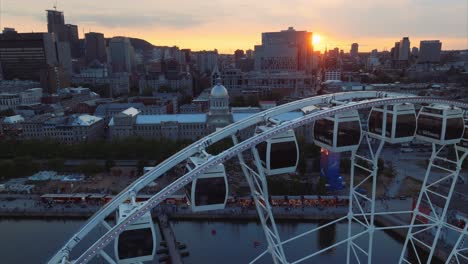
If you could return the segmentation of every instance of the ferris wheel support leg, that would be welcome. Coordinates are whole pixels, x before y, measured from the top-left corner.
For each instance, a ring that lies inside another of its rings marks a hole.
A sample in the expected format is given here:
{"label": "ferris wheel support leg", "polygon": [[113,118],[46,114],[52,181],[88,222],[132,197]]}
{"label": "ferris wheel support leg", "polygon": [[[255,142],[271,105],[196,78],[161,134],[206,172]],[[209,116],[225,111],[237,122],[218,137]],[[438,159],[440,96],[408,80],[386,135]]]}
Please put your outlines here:
{"label": "ferris wheel support leg", "polygon": [[[349,191],[349,195],[348,216],[348,238],[352,237],[352,224],[354,216],[353,211],[353,200],[354,182],[354,169],[353,169],[355,161],[355,157],[356,151],[352,151],[351,158],[351,169],[350,176]],[[350,264],[351,259],[352,241],[348,240],[347,244],[347,248],[346,263]]]}
{"label": "ferris wheel support leg", "polygon": [[372,159],[372,174],[371,172],[372,178],[372,191],[371,196],[372,196],[370,204],[371,204],[370,219],[370,223],[368,231],[369,231],[369,236],[368,259],[368,264],[372,263],[373,248],[375,227],[375,216],[376,210],[375,206],[376,200],[376,192],[378,172],[379,169],[378,164],[379,157],[385,143],[385,141],[381,140],[380,141],[377,149],[374,153],[368,136],[366,133],[366,138],[369,146]]}
{"label": "ferris wheel support leg", "polygon": [[[374,148],[367,133],[364,133],[361,146],[366,145],[368,148],[369,158],[357,154],[357,151],[353,151],[351,157],[350,190],[349,198],[350,197],[348,213],[348,237],[352,237],[352,222],[355,221],[361,224],[366,229],[369,236],[367,251],[365,253],[367,257],[367,263],[372,263],[373,248],[375,227],[376,199],[377,190],[378,164],[379,157],[385,143],[385,140],[379,140],[377,148]],[[361,263],[359,256],[357,255],[354,247],[360,247],[352,240],[348,240],[346,264],[351,264],[351,252],[353,252],[358,263]],[[372,187],[370,195],[370,198],[356,190],[365,183],[371,181]],[[368,173],[368,174],[363,180],[356,182],[355,179],[356,168]],[[373,167],[370,169],[357,163],[358,160],[367,163]],[[356,216],[361,216],[364,221],[359,221]],[[363,201],[364,207],[359,203]],[[358,213],[354,212],[356,206]],[[369,205],[369,210],[366,205]],[[363,250],[359,250],[363,253]]]}
{"label": "ferris wheel support leg", "polygon": [[[261,165],[258,153],[254,146],[251,150],[254,157],[257,169],[257,172],[246,164],[241,152],[237,155],[243,172],[245,176],[251,192],[266,238],[268,245],[268,250],[272,257],[274,264],[288,264],[283,248],[269,201],[268,188],[266,178]],[[234,144],[239,144],[238,140],[233,134],[232,139]]]}
{"label": "ferris wheel support leg", "polygon": [[[451,160],[445,157],[440,157],[441,151],[446,145],[438,147],[433,143],[432,152],[418,199],[414,209],[410,225],[400,257],[399,263],[409,263],[409,261],[406,257],[406,252],[409,244],[411,243],[415,254],[420,262],[420,257],[415,246],[417,242],[429,250],[429,253],[426,264],[431,264],[441,233],[442,229],[446,220],[448,208],[454,191],[462,164],[468,153],[466,152],[460,154],[456,146],[452,145],[449,147],[453,147],[455,152],[455,160]],[[430,230],[435,228],[435,234],[428,245],[415,236]],[[448,174],[435,181],[431,182],[429,180],[432,168],[435,168],[446,171]],[[428,227],[421,230],[414,230],[414,226],[416,223],[418,216],[420,217],[429,223]],[[431,198],[436,196],[444,200],[444,204],[440,211],[440,213],[436,210]],[[447,196],[440,192],[439,189],[440,184],[445,181],[451,181]],[[450,163],[456,166],[455,170],[437,165],[435,162],[437,160],[443,161],[446,163]],[[428,214],[420,211],[422,203],[424,202],[428,204],[430,211]]]}

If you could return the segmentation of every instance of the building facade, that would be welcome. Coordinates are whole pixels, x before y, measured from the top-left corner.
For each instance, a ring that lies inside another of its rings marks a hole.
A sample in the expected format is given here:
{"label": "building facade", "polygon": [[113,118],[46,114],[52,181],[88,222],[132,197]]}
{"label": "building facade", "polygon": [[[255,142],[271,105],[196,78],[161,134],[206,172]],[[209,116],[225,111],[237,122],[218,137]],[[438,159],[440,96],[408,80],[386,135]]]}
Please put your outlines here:
{"label": "building facade", "polygon": [[90,141],[102,139],[104,136],[104,127],[105,123],[103,119],[99,117],[83,114],[85,115],[73,115],[57,117],[50,115],[46,115],[36,116],[23,122],[23,138],[49,139],[54,140],[62,143],[69,144],[77,143],[85,141]]}
{"label": "building facade", "polygon": [[[209,109],[208,113],[200,113],[190,112],[195,110],[199,107],[195,104],[188,107],[186,114],[169,114],[151,115],[145,114],[134,108],[129,108],[114,116],[109,123],[109,133],[111,139],[117,138],[136,137],[178,140],[182,139],[195,141],[213,132],[218,128],[224,127],[230,124],[241,120],[261,111],[261,108],[229,108],[229,95],[227,89],[223,86],[219,80],[209,93]],[[303,112],[291,112],[275,117],[280,121],[292,120],[303,115]],[[244,130],[241,136],[246,136],[252,134],[254,129]],[[299,129],[300,135],[304,135],[304,131],[312,130],[309,128]],[[267,105],[272,106],[271,102]]]}
{"label": "building facade", "polygon": [[88,65],[94,61],[96,61],[96,60],[100,63],[106,63],[107,59],[106,44],[104,36],[102,33],[90,32],[85,34],[85,54],[86,62]]}
{"label": "building facade", "polygon": [[16,79],[23,80],[41,81],[41,70],[45,70],[58,64],[58,58],[55,45],[55,39],[53,34],[47,33],[12,33],[8,34],[0,34],[0,60],[3,72],[3,78],[10,80]]}
{"label": "building facade", "polygon": [[41,103],[41,99],[43,94],[42,92],[42,88],[33,88],[27,90],[15,93],[0,93],[0,111],[4,110],[11,109],[15,110],[19,105],[28,105],[37,104]]}
{"label": "building facade", "polygon": [[197,68],[201,73],[211,73],[216,65],[218,64],[218,52],[219,51],[216,50],[212,51],[204,51],[192,52],[193,59],[195,60]]}
{"label": "building facade", "polygon": [[420,41],[420,46],[418,58],[418,63],[438,63],[440,62],[440,58],[442,43],[438,40],[422,40],[424,41]]}
{"label": "building facade", "polygon": [[254,58],[255,60],[254,65],[255,71],[307,71],[311,70],[311,57],[313,52],[311,43],[312,33],[305,31],[297,31],[291,27],[286,30],[278,32],[270,32],[262,33],[262,44],[255,46]]}
{"label": "building facade", "polygon": [[358,57],[358,47],[359,47],[358,43],[352,43],[350,52],[350,56],[354,58]]}
{"label": "building facade", "polygon": [[113,72],[131,72],[134,66],[135,60],[134,50],[131,44],[129,39],[125,37],[113,37],[109,42],[109,48],[108,56],[111,67]]}

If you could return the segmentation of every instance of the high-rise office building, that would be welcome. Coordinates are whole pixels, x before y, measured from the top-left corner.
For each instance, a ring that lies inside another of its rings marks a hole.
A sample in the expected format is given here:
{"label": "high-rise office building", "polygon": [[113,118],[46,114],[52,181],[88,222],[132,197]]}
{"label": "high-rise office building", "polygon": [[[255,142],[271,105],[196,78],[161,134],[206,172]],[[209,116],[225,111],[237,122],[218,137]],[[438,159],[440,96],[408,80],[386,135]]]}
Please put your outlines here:
{"label": "high-rise office building", "polygon": [[250,49],[246,50],[246,57],[250,59],[253,59],[254,55],[254,51]]}
{"label": "high-rise office building", "polygon": [[69,44],[71,57],[75,58],[79,58],[81,54],[80,55],[79,39],[78,26],[71,24],[65,24],[64,15],[62,11],[52,10],[46,10],[47,14],[48,29],[48,33],[54,33],[56,41],[59,43],[62,42],[68,42]]}
{"label": "high-rise office building", "polygon": [[112,72],[116,73],[119,72],[131,72],[133,68],[134,64],[134,50],[131,44],[129,39],[125,37],[114,37],[110,40],[108,49],[109,49],[108,53],[108,57],[112,68]]}
{"label": "high-rise office building", "polygon": [[218,52],[216,49],[213,51],[204,51],[192,52],[193,55],[196,61],[196,64],[199,71],[203,73],[211,73],[215,67],[218,63]]}
{"label": "high-rise office building", "polygon": [[400,43],[401,42],[395,42],[395,44],[393,48],[391,50],[391,57],[393,61],[395,61],[399,60]]}
{"label": "high-rise office building", "polygon": [[66,24],[64,28],[65,30],[65,35],[66,41],[70,42],[71,55],[73,58],[77,58],[81,57],[80,50],[79,42],[78,25]]}
{"label": "high-rise office building", "polygon": [[[46,92],[53,92],[57,87],[61,87],[67,83],[68,75],[65,73],[63,65],[67,63],[66,56],[66,50],[63,54],[64,47],[56,42],[54,34],[48,33],[19,33],[9,32],[9,34],[0,34],[0,62],[2,66],[3,73],[3,77],[8,80],[14,79],[40,81],[42,86]],[[59,60],[62,59],[64,63]]]}
{"label": "high-rise office building", "polygon": [[350,56],[353,57],[358,57],[358,45],[359,47],[358,43],[352,43],[350,52]]}
{"label": "high-rise office building", "polygon": [[239,49],[234,52],[234,58],[236,66],[237,67],[239,67],[239,63],[241,59],[245,56],[244,51],[244,50]]}
{"label": "high-rise office building", "polygon": [[399,49],[399,53],[398,60],[403,61],[408,61],[410,57],[410,42],[408,37],[404,37],[401,41],[400,39]]}
{"label": "high-rise office building", "polygon": [[55,10],[46,10],[47,14],[47,21],[48,33],[54,33],[57,41],[66,41],[65,27],[65,23],[64,16],[63,12]]}
{"label": "high-rise office building", "polygon": [[419,49],[417,47],[413,47],[411,50],[411,55],[415,57],[417,57],[419,54]]}
{"label": "high-rise office building", "polygon": [[288,29],[278,32],[270,32],[262,33],[262,45],[256,45],[254,54],[255,62],[255,70],[275,71],[279,70],[292,71],[307,71],[311,70],[311,66],[313,50],[311,45],[312,33],[305,31],[296,31],[294,28],[290,27]]}
{"label": "high-rise office building", "polygon": [[87,64],[91,63],[96,60],[100,62],[100,63],[104,63],[107,61],[106,44],[104,36],[102,33],[91,32],[85,34],[85,54],[86,62]]}
{"label": "high-rise office building", "polygon": [[70,43],[68,42],[57,42],[56,45],[57,55],[59,63],[63,68],[64,71],[70,76],[73,74],[72,63],[71,57],[72,59]]}
{"label": "high-rise office building", "polygon": [[57,65],[58,61],[55,44],[54,35],[49,33],[9,33],[9,34],[0,34],[0,59],[3,71],[3,75],[5,79],[14,79],[31,80],[40,81],[40,70]]}
{"label": "high-rise office building", "polygon": [[421,63],[436,63],[440,62],[440,58],[442,43],[438,40],[424,40],[420,42],[419,55],[418,62]]}

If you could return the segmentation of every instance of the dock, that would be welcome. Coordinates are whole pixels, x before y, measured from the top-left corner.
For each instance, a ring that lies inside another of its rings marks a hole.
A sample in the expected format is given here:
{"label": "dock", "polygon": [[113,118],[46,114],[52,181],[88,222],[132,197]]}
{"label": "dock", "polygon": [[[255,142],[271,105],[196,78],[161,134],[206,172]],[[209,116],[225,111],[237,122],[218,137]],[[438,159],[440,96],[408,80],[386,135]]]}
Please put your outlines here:
{"label": "dock", "polygon": [[165,242],[166,242],[169,255],[170,263],[175,264],[183,263],[181,253],[173,231],[171,226],[170,226],[168,218],[166,214],[159,214],[158,217],[159,223],[159,227],[161,231],[161,234]]}

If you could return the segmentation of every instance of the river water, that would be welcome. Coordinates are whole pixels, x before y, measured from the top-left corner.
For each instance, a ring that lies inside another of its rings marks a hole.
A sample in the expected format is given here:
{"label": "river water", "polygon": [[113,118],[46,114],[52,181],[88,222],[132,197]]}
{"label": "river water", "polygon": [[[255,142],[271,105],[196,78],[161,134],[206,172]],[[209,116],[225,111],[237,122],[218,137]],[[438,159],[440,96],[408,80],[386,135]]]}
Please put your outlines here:
{"label": "river water", "polygon": [[[254,222],[224,222],[180,221],[172,223],[177,240],[186,245],[191,256],[183,259],[186,264],[210,263],[236,264],[249,262],[265,250],[266,244],[263,231],[260,225]],[[10,220],[0,220],[0,264],[45,263],[48,259],[85,221],[75,220]],[[308,254],[330,245],[335,241],[339,241],[347,236],[347,224],[337,224],[299,239],[284,246],[289,261],[293,261],[301,258]],[[386,264],[393,264],[397,262],[402,247],[401,242],[384,232],[378,231],[375,236],[373,263]],[[316,263],[339,264],[344,263],[346,256],[346,243],[318,256],[312,258],[302,263]],[[283,240],[318,226],[318,223],[299,223],[289,222],[277,224]],[[260,263],[272,263],[268,255],[261,259]],[[106,263],[97,258],[93,263]],[[109,253],[113,252],[109,249]]]}

